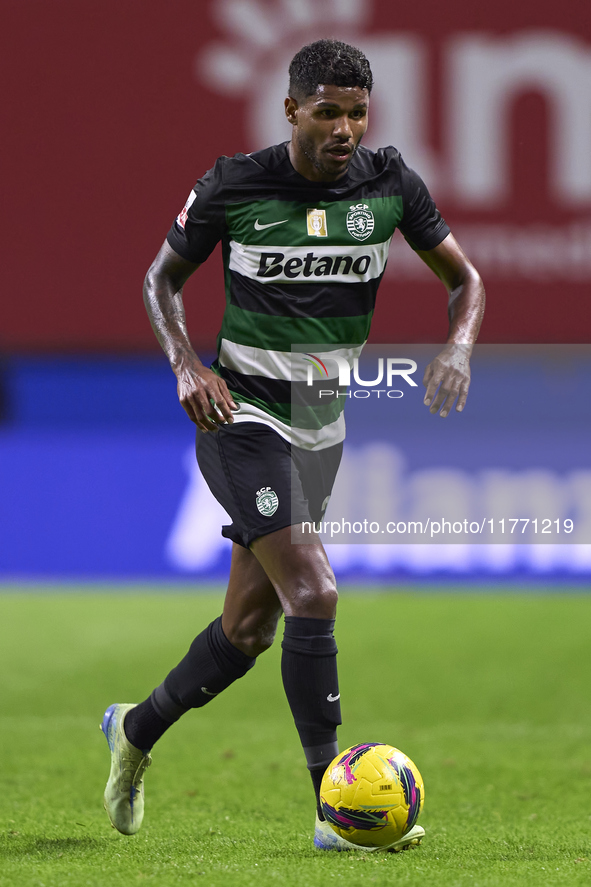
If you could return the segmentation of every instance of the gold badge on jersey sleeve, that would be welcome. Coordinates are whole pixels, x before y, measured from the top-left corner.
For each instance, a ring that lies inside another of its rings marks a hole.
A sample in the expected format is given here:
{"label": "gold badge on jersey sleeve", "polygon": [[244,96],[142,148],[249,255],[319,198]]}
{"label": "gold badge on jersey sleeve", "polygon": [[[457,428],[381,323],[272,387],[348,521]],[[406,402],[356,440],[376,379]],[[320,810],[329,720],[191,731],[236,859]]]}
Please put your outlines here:
{"label": "gold badge on jersey sleeve", "polygon": [[327,230],[326,211],[322,209],[308,208],[307,213],[307,230],[309,236],[325,237],[328,236]]}

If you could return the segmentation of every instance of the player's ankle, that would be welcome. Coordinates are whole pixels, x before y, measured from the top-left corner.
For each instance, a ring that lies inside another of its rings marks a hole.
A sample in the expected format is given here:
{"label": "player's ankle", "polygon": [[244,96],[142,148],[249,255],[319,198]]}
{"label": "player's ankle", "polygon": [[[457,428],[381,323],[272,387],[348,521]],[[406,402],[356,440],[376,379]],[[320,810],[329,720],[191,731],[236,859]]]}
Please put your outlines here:
{"label": "player's ankle", "polygon": [[146,751],[150,750],[172,724],[157,714],[150,697],[127,712],[123,725],[124,732],[127,739],[134,747]]}

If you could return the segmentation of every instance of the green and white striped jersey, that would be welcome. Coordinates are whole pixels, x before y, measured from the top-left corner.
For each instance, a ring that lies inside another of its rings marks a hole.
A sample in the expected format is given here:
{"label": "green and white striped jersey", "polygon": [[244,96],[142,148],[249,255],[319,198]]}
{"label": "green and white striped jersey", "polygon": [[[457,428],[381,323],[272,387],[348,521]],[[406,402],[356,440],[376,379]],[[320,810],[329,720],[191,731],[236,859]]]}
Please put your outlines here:
{"label": "green and white striped jersey", "polygon": [[[214,369],[226,382],[240,408],[234,421],[258,421],[270,426],[293,444],[309,449],[322,449],[344,439],[343,397],[338,397],[337,362],[324,359],[332,356],[345,357],[350,364],[362,349],[369,332],[378,287],[385,268],[391,239],[397,226],[414,249],[429,250],[439,244],[449,231],[420,177],[406,166],[398,151],[390,146],[375,153],[359,147],[345,176],[334,182],[311,182],[296,172],[290,163],[286,143],[253,154],[222,158],[199,180],[169,232],[168,243],[179,255],[196,264],[205,261],[220,240],[222,244],[225,280],[226,303]],[[319,358],[328,375],[309,386],[311,358]],[[328,379],[334,381],[335,394],[332,400],[313,398],[319,384],[326,386]]]}

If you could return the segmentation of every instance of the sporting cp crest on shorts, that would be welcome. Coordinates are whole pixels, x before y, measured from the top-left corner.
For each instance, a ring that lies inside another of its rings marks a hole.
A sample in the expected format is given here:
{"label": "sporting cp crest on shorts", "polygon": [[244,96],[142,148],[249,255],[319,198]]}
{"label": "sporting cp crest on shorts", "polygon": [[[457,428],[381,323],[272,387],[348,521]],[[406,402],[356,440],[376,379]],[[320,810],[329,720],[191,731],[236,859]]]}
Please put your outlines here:
{"label": "sporting cp crest on shorts", "polygon": [[256,503],[258,511],[264,516],[269,517],[273,516],[277,510],[279,502],[277,494],[269,487],[259,489],[256,494]]}
{"label": "sporting cp crest on shorts", "polygon": [[374,216],[366,204],[361,203],[351,206],[346,218],[346,223],[349,233],[358,240],[365,240],[371,235],[374,229]]}

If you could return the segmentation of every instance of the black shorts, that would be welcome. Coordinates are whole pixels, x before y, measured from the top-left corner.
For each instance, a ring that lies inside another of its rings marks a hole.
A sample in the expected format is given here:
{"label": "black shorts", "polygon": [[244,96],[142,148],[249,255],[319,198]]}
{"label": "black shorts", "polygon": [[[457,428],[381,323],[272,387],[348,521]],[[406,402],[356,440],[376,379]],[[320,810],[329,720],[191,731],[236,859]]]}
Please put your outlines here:
{"label": "black shorts", "polygon": [[304,521],[321,521],[330,497],[342,454],[342,443],[317,451],[305,450],[291,445],[269,427],[257,422],[242,422],[223,426],[215,433],[197,432],[196,450],[199,467],[212,493],[231,517],[233,523],[222,528],[222,535],[247,548],[256,538]]}

